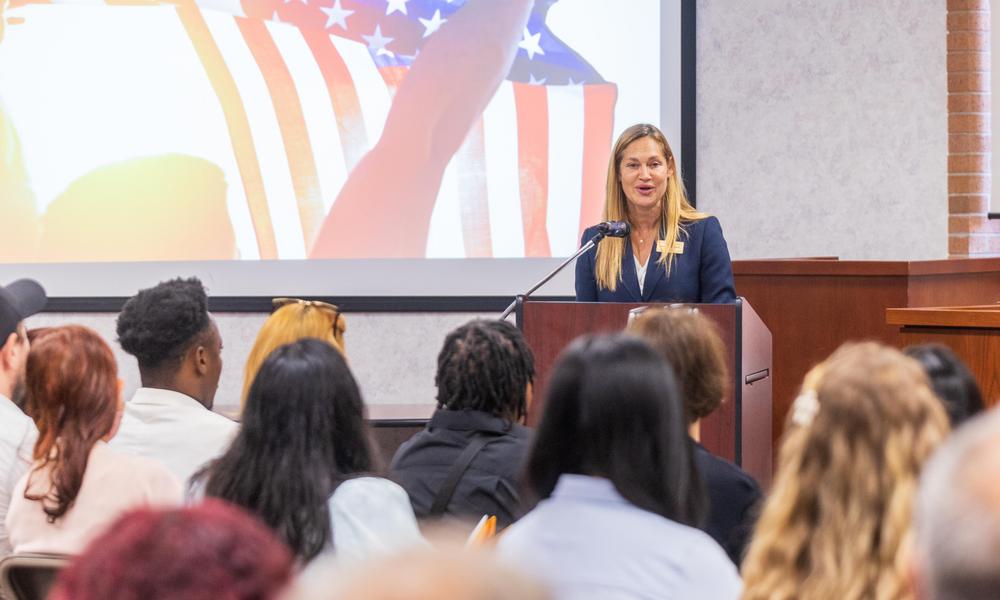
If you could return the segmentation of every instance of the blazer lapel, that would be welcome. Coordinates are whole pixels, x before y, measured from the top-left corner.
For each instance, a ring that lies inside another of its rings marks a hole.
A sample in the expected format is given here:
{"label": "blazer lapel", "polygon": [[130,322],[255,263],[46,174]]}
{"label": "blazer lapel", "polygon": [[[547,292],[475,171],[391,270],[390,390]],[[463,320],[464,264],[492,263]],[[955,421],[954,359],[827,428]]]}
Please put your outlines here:
{"label": "blazer lapel", "polygon": [[657,250],[657,243],[654,242],[647,265],[645,281],[643,286],[642,301],[648,301],[652,296],[653,292],[665,273],[665,267],[658,262],[661,255]]}
{"label": "blazer lapel", "polygon": [[626,238],[625,245],[625,252],[623,257],[622,272],[622,283],[630,296],[630,300],[634,302],[642,302],[642,296],[639,290],[637,275],[631,244]]}

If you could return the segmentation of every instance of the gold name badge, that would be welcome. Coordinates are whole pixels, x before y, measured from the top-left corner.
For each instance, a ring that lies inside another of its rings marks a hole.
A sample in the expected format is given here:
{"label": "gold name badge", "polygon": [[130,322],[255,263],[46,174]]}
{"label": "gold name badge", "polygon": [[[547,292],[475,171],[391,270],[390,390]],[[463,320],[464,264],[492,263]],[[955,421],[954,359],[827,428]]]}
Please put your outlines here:
{"label": "gold name badge", "polygon": [[[684,254],[684,242],[676,241],[673,245],[669,253],[676,254]],[[661,240],[657,242],[656,248],[658,253],[663,254],[666,250],[667,244],[665,240]]]}

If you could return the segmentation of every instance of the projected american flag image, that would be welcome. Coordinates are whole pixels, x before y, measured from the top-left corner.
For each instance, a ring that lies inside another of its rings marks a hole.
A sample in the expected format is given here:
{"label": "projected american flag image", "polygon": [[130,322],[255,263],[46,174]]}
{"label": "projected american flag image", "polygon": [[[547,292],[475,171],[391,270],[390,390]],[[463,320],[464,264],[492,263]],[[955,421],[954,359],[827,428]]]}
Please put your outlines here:
{"label": "projected american flag image", "polygon": [[[2,143],[9,162],[0,175],[0,189],[25,190],[20,201],[0,202],[0,212],[37,228],[36,251],[28,260],[121,260],[122,246],[135,246],[131,260],[221,259],[542,257],[572,254],[583,228],[599,219],[619,91],[614,81],[606,80],[583,52],[563,41],[547,22],[558,1],[504,0],[213,0],[161,2],[79,1],[67,4],[14,0],[6,6],[0,49],[0,82],[32,80],[35,94],[0,89]],[[40,57],[45,68],[28,73],[26,57]],[[90,224],[85,214],[102,214]]]}

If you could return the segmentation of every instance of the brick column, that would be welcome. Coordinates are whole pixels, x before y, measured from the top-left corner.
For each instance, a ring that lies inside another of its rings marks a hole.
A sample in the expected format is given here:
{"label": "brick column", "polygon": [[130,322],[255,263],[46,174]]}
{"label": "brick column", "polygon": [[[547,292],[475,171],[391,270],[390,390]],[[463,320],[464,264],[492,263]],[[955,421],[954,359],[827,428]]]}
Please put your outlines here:
{"label": "brick column", "polygon": [[1000,254],[1000,220],[989,220],[991,175],[990,74],[990,0],[947,0],[947,30],[948,118],[949,147],[948,164],[949,224],[949,255],[955,257],[983,256]]}

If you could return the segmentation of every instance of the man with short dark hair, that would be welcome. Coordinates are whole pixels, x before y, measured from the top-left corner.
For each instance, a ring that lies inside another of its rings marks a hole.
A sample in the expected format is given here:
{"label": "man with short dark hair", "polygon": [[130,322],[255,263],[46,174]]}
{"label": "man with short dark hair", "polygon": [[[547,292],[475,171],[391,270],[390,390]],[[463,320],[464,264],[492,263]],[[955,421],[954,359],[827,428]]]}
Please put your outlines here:
{"label": "man with short dark hair", "polygon": [[23,320],[43,309],[47,299],[44,289],[34,280],[22,279],[0,288],[0,557],[11,552],[7,531],[4,524],[14,486],[31,465],[34,447],[38,433],[34,422],[12,402],[16,390],[23,386],[28,354],[30,346]]}
{"label": "man with short dark hair", "polygon": [[126,405],[120,429],[111,442],[116,449],[162,461],[182,481],[187,481],[198,468],[224,451],[236,433],[237,424],[211,411],[222,368],[221,350],[222,344],[217,326],[209,314],[205,289],[197,278],[170,280],[141,291],[125,303],[117,321],[118,341],[124,351],[136,357],[142,386]]}
{"label": "man with short dark hair", "polygon": [[401,446],[392,461],[391,474],[408,492],[416,515],[420,518],[448,516],[476,520],[485,515],[497,516],[497,527],[505,527],[524,514],[517,490],[520,468],[530,442],[530,430],[521,424],[526,416],[534,370],[532,354],[519,330],[506,322],[481,320],[465,324],[449,334],[439,355],[436,378],[438,407],[426,428]]}

